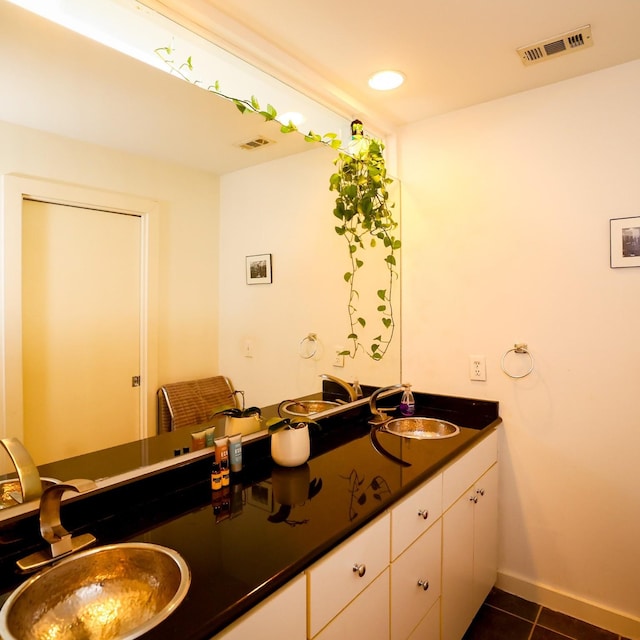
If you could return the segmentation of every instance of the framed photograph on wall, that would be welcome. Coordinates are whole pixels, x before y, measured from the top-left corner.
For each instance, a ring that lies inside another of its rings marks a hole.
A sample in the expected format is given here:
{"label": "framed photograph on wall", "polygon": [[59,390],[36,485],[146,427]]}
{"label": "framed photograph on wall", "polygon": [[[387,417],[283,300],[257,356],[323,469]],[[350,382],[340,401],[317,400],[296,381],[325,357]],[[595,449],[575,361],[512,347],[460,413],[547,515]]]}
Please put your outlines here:
{"label": "framed photograph on wall", "polygon": [[272,283],[272,273],[271,254],[259,254],[246,257],[246,280],[247,284],[268,284]]}
{"label": "framed photograph on wall", "polygon": [[610,220],[610,252],[611,268],[630,267],[640,267],[640,217],[617,218]]}

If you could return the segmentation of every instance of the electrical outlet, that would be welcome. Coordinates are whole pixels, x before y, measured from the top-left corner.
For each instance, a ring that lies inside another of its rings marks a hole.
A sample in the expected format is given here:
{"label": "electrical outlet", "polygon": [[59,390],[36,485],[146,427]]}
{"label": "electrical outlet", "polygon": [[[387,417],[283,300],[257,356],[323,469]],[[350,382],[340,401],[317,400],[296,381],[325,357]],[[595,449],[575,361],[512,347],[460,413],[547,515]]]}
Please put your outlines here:
{"label": "electrical outlet", "polygon": [[251,358],[253,357],[254,349],[254,345],[252,340],[248,338],[244,340],[243,345],[243,356],[247,358]]}
{"label": "electrical outlet", "polygon": [[486,359],[484,355],[469,355],[469,379],[473,381],[486,381]]}
{"label": "electrical outlet", "polygon": [[340,353],[345,349],[340,346],[335,346],[335,355],[333,363],[333,367],[343,368],[345,364],[345,356]]}

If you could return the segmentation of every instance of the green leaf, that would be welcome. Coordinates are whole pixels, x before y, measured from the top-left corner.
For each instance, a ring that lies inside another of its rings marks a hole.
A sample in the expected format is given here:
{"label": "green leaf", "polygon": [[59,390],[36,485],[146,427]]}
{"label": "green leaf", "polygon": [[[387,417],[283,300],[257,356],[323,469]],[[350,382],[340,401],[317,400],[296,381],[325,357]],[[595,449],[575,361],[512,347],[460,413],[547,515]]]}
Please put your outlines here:
{"label": "green leaf", "polygon": [[358,335],[354,333],[352,333],[347,336],[347,339],[352,340],[356,340],[358,339]]}
{"label": "green leaf", "polygon": [[366,325],[366,321],[364,318],[360,317],[358,319],[357,317],[357,322],[364,328]]}
{"label": "green leaf", "polygon": [[395,266],[396,265],[396,261],[394,256],[392,255],[388,255],[385,259],[386,262],[390,264]]}
{"label": "green leaf", "polygon": [[356,266],[357,268],[361,268],[363,266],[364,262],[362,260],[358,259],[356,259]]}
{"label": "green leaf", "polygon": [[392,323],[392,322],[391,318],[382,318],[382,322],[387,329],[389,329]]}
{"label": "green leaf", "polygon": [[343,277],[344,277],[344,279],[347,283],[351,281],[352,275],[352,273],[350,272],[346,272]]}
{"label": "green leaf", "polygon": [[381,305],[377,307],[377,311],[380,312],[384,312],[386,309],[387,308],[386,305]]}
{"label": "green leaf", "polygon": [[256,97],[252,95],[250,103],[251,103],[251,107],[256,111],[260,111],[260,106],[258,101]]}

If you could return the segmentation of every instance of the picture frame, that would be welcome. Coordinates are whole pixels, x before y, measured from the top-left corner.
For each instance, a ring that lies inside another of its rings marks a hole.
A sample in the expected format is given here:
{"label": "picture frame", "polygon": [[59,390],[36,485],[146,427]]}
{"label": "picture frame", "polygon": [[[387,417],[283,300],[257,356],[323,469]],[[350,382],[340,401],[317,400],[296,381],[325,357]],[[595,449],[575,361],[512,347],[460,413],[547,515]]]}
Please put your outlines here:
{"label": "picture frame", "polygon": [[640,267],[640,216],[633,217],[610,219],[610,268]]}
{"label": "picture frame", "polygon": [[251,285],[256,284],[272,284],[272,255],[268,253],[266,254],[259,254],[246,256],[246,283]]}

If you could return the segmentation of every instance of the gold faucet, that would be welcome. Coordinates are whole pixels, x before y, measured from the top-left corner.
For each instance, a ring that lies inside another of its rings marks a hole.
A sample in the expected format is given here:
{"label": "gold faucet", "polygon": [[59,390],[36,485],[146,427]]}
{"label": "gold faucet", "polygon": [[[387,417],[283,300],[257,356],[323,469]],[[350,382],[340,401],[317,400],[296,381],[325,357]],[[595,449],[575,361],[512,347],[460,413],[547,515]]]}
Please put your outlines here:
{"label": "gold faucet", "polygon": [[383,424],[389,420],[389,416],[377,407],[377,399],[380,394],[393,390],[401,389],[407,386],[404,384],[397,384],[380,388],[374,391],[369,398],[369,406],[372,416],[372,417],[369,421],[370,424],[378,425]]}
{"label": "gold faucet", "polygon": [[350,401],[354,401],[362,397],[363,395],[362,391],[357,381],[354,381],[353,385],[341,379],[336,377],[329,374],[320,374],[321,379],[329,380],[337,384],[347,391],[349,395]]}
{"label": "gold faucet", "polygon": [[12,493],[11,497],[18,502],[27,502],[38,499],[42,494],[42,484],[39,472],[34,462],[23,444],[15,437],[0,439],[0,443],[7,452],[16,470],[21,488],[21,493]]}
{"label": "gold faucet", "polygon": [[61,525],[60,512],[62,495],[67,491],[82,493],[96,488],[96,484],[92,480],[76,479],[48,487],[43,491],[40,501],[40,531],[42,538],[48,543],[49,548],[32,554],[16,562],[21,571],[33,571],[53,562],[61,557],[80,550],[94,543],[96,539],[93,535],[88,533],[74,537]]}

